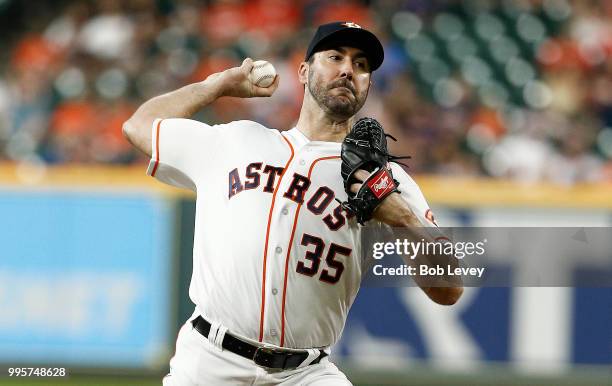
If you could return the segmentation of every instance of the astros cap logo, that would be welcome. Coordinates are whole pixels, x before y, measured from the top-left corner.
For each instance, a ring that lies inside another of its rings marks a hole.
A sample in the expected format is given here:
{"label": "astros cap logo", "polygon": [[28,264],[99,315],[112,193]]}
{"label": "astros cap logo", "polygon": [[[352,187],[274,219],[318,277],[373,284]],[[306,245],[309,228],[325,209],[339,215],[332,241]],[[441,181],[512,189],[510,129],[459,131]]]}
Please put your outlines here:
{"label": "astros cap logo", "polygon": [[346,22],[341,24],[343,25],[350,28],[362,28],[361,26],[355,23],[351,22]]}

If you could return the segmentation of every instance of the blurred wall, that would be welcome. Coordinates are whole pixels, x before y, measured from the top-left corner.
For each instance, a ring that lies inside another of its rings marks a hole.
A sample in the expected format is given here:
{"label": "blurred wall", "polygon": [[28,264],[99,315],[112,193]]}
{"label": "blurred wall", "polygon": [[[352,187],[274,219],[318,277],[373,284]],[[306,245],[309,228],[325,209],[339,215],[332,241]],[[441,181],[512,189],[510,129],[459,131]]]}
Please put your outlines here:
{"label": "blurred wall", "polygon": [[55,363],[70,367],[126,367],[143,368],[165,366],[174,340],[172,306],[174,279],[173,271],[174,215],[173,203],[153,192],[105,186],[84,186],[79,184],[71,186],[22,187],[1,185],[0,190],[0,311],[0,363]]}

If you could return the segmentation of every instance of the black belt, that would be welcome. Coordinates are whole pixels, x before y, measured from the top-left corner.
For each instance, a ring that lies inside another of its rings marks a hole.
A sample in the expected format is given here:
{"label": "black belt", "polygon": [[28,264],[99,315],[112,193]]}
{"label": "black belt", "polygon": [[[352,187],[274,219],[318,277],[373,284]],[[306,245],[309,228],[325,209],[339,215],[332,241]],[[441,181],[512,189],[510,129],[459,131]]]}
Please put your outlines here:
{"label": "black belt", "polygon": [[[281,369],[293,369],[298,367],[308,356],[308,352],[296,350],[296,351],[270,347],[258,347],[235,337],[226,332],[222,344],[222,348],[246,358],[254,361],[257,365],[268,368]],[[191,322],[194,328],[202,335],[208,339],[211,324],[202,317],[199,316]],[[315,364],[329,354],[319,349],[320,355],[309,364]]]}

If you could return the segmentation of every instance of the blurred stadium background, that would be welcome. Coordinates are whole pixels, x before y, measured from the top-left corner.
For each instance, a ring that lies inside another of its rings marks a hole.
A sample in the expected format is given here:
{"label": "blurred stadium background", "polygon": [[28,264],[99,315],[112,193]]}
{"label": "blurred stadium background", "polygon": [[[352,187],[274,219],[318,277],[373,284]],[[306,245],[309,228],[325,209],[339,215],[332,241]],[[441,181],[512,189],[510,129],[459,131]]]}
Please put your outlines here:
{"label": "blurred stadium background", "polygon": [[[69,381],[43,380],[43,384],[158,384],[173,351],[177,328],[192,310],[186,292],[190,273],[194,196],[164,187],[144,177],[146,161],[121,137],[121,124],[143,100],[237,64],[246,56],[272,61],[281,76],[281,87],[270,100],[221,99],[196,117],[210,124],[248,118],[282,130],[293,127],[301,102],[302,89],[296,80],[296,70],[315,25],[332,20],[350,20],[375,31],[384,42],[386,55],[361,115],[377,117],[399,141],[392,150],[412,156],[409,171],[421,185],[440,223],[449,226],[610,226],[612,222],[612,1],[564,0],[461,1],[393,0],[351,1],[286,0],[222,1],[118,0],[36,2],[0,0],[0,245],[0,385],[27,384],[32,381],[5,378],[8,365],[62,365],[73,375]],[[447,309],[428,303],[418,291],[408,288],[363,288],[334,356],[356,385],[612,385],[612,288],[470,288],[457,306]]]}

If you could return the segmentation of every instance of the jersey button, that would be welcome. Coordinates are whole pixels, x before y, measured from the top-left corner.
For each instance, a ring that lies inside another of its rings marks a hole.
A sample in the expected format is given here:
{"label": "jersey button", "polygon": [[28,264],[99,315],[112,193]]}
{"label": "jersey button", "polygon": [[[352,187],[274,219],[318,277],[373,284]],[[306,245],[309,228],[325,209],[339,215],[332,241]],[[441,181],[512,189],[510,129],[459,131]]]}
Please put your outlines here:
{"label": "jersey button", "polygon": [[305,165],[305,161],[303,159],[299,161],[299,163],[301,166]]}
{"label": "jersey button", "polygon": [[289,214],[288,213],[288,209],[287,208],[283,208],[282,210],[282,214],[285,215]]}
{"label": "jersey button", "polygon": [[271,329],[270,331],[270,335],[274,337],[277,336],[277,330],[275,329]]}
{"label": "jersey button", "polygon": [[275,249],[276,254],[277,253],[281,253],[282,252],[282,248],[279,246],[278,245]]}
{"label": "jersey button", "polygon": [[272,292],[273,295],[276,295],[278,292],[279,291],[275,288],[273,288],[271,292]]}

